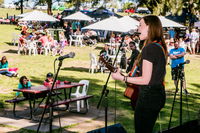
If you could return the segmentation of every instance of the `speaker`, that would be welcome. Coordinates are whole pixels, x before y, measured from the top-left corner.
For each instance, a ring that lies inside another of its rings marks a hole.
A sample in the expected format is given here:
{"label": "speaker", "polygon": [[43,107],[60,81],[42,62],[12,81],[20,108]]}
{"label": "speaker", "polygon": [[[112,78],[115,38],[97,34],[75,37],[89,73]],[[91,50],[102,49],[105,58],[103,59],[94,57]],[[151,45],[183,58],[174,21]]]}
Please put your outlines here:
{"label": "speaker", "polygon": [[181,126],[174,127],[168,130],[163,131],[161,132],[157,132],[160,133],[200,133],[200,125],[199,120],[193,120],[185,123]]}
{"label": "speaker", "polygon": [[[126,131],[120,123],[112,125],[111,125],[107,127],[108,131],[107,133],[128,133]],[[97,129],[87,132],[88,133],[105,133],[105,127],[103,128]]]}

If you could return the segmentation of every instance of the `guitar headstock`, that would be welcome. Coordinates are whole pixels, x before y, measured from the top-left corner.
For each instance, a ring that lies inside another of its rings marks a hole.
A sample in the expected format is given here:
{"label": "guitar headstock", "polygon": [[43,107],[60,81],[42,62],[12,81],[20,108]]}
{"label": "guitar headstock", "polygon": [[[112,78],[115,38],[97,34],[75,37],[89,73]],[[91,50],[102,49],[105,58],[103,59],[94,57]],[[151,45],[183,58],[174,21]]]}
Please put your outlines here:
{"label": "guitar headstock", "polygon": [[117,70],[117,68],[113,66],[112,65],[112,64],[105,60],[106,59],[102,56],[100,56],[99,61],[104,64],[106,68],[107,68],[112,72],[116,72]]}

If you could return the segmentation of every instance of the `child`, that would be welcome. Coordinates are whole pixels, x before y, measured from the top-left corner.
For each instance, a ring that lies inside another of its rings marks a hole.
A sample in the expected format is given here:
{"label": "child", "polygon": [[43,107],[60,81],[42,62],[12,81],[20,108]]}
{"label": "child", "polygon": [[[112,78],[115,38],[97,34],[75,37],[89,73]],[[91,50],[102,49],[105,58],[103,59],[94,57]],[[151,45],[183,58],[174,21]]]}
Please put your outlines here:
{"label": "child", "polygon": [[[32,86],[31,83],[30,79],[29,81],[28,78],[26,76],[22,76],[21,78],[20,76],[18,87],[18,89],[29,88]],[[24,97],[28,98],[28,95],[25,93],[23,93]],[[16,97],[18,97],[20,93],[21,92],[16,92]]]}
{"label": "child", "polygon": [[11,77],[17,77],[18,75],[19,74],[14,71],[10,71],[8,67],[8,62],[6,56],[3,56],[0,62],[0,74],[5,75]]}
{"label": "child", "polygon": [[44,86],[48,86],[53,84],[53,82],[54,78],[53,80],[53,75],[50,71],[46,76],[46,79],[43,84]]}

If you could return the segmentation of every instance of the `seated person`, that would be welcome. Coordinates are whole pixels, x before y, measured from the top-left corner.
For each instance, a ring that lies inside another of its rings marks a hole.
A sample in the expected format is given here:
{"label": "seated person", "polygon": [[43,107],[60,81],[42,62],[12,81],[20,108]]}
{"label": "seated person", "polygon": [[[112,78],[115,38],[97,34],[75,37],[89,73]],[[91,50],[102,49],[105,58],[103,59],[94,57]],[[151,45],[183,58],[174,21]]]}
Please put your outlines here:
{"label": "seated person", "polygon": [[[24,34],[21,34],[23,35],[19,38],[19,51],[17,52],[20,52],[22,49],[22,51],[26,56],[28,49],[26,37],[28,37]],[[17,53],[19,54],[21,53]]]}
{"label": "seated person", "polygon": [[48,43],[48,38],[45,32],[40,33],[43,35],[39,38],[39,40],[37,41],[41,42],[40,46],[38,46],[38,50],[40,54],[43,52],[43,49],[46,43]]}
{"label": "seated person", "polygon": [[[31,83],[31,82],[26,76],[22,76],[21,78],[20,76],[18,87],[18,89],[29,88],[32,86]],[[23,93],[23,96],[27,98],[29,97],[27,93]],[[20,94],[20,92],[16,92],[16,99]]]}
{"label": "seated person", "polygon": [[3,56],[0,62],[0,74],[5,75],[11,77],[17,77],[18,75],[18,73],[14,71],[9,71],[8,64],[8,62],[6,56]]}
{"label": "seated person", "polygon": [[[110,48],[109,50],[109,45],[107,44],[106,43],[104,47],[100,52],[100,57],[101,55],[104,59],[106,61],[111,64],[112,64],[112,59],[110,58],[111,52]],[[101,63],[100,59],[99,61],[100,67],[99,65],[101,71],[102,67],[103,69],[105,65]]]}
{"label": "seated person", "polygon": [[64,32],[60,32],[59,36],[60,40],[61,47],[63,48],[67,45],[67,41],[65,37]]}
{"label": "seated person", "polygon": [[43,84],[44,86],[48,86],[53,84],[53,79],[54,81],[53,76],[53,75],[50,71],[46,76],[46,78]]}
{"label": "seated person", "polygon": [[74,35],[81,35],[81,32],[79,28],[78,27],[75,33],[74,31]]}

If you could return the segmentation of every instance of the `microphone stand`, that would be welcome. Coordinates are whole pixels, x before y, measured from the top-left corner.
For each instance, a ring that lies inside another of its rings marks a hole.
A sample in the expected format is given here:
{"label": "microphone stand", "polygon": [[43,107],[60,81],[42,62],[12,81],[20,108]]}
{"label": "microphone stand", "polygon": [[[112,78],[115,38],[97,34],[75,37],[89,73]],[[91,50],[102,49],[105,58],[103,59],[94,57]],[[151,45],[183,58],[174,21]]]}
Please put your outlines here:
{"label": "microphone stand", "polygon": [[53,115],[52,117],[53,111],[53,107],[51,105],[52,105],[54,101],[51,97],[53,89],[57,79],[58,75],[59,72],[62,65],[62,61],[64,60],[59,60],[58,68],[56,74],[54,78],[53,83],[47,97],[44,110],[43,111],[39,124],[37,129],[37,133],[39,133],[39,131],[43,118],[46,111],[47,106],[50,105],[49,108],[50,108],[50,113],[48,114],[50,114],[49,118],[50,116],[49,128],[49,132],[52,133],[52,127]]}
{"label": "microphone stand", "polygon": [[[107,120],[108,105],[108,98],[109,90],[107,89],[107,85],[111,75],[111,71],[110,71],[106,81],[105,85],[103,85],[103,88],[102,93],[97,106],[97,109],[99,109],[100,105],[104,95],[105,95],[104,101],[105,109],[105,133],[108,133],[107,123],[108,119]],[[119,47],[114,60],[113,64],[114,66],[117,59],[118,53],[119,55],[120,48],[121,48],[124,41],[124,36],[123,36]]]}

